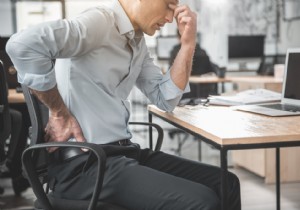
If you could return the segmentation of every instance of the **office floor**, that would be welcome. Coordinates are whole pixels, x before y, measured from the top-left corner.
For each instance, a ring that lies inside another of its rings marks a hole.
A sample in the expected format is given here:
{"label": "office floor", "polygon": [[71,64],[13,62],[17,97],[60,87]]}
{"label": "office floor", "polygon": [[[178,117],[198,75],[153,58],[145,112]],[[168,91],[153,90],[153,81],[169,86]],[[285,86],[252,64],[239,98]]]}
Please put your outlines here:
{"label": "office floor", "polygon": [[[230,168],[230,171],[234,172],[239,178],[241,183],[242,209],[245,210],[275,210],[275,185],[271,184],[265,184],[263,178],[260,177],[241,168]],[[32,205],[35,197],[31,189],[29,189],[19,197],[14,197],[10,181],[9,179],[0,179],[0,186],[5,187],[5,194],[0,195],[0,210],[27,210],[32,209]],[[287,183],[281,185],[281,210],[300,210],[300,183]],[[186,158],[198,161],[198,142],[192,136],[188,136],[187,140],[182,146],[181,155]],[[177,146],[177,139],[171,139],[167,131],[173,128],[172,126],[157,119],[153,119],[155,123],[161,124],[165,131],[164,143],[162,149],[164,151],[172,154],[176,154]],[[202,142],[201,147],[201,156],[203,162],[215,165],[219,165],[219,152]],[[135,140],[143,146],[147,146],[147,145],[144,139],[148,137],[146,132],[137,126],[132,128],[135,132]],[[131,119],[135,121],[147,121],[147,112],[140,106],[135,106],[135,114]]]}

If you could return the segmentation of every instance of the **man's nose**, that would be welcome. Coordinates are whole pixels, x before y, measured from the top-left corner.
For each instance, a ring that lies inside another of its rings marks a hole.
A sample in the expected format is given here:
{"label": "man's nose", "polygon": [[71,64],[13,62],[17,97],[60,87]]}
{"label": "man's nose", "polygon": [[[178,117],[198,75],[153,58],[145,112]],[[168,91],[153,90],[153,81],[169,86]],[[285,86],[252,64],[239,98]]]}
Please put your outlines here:
{"label": "man's nose", "polygon": [[172,23],[173,22],[174,12],[175,11],[168,11],[165,18],[168,23]]}

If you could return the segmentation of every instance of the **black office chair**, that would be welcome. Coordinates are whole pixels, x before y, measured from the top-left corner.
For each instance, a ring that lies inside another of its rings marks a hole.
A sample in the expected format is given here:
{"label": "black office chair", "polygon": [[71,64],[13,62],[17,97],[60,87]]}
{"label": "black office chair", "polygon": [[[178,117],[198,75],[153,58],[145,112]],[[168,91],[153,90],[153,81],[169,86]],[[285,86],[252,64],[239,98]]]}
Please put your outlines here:
{"label": "black office chair", "polygon": [[[77,210],[84,210],[88,209],[91,210],[95,209],[108,210],[125,210],[125,208],[113,204],[97,201],[101,190],[105,167],[106,155],[102,148],[91,143],[67,142],[58,142],[44,143],[44,129],[46,124],[47,124],[49,112],[47,107],[38,100],[31,92],[29,88],[23,85],[23,91],[30,115],[32,126],[30,132],[31,144],[23,153],[22,162],[23,160],[23,166],[33,190],[33,191],[37,198],[34,204],[35,209],[47,209],[64,210],[68,209]],[[83,148],[89,149],[91,153],[93,153],[98,160],[98,177],[95,181],[95,186],[91,200],[71,200],[54,198],[51,193],[48,186],[47,172],[47,165],[49,161],[49,154],[45,149],[51,147],[60,147],[67,148],[74,147],[78,149]],[[158,135],[155,150],[159,151],[161,147],[163,138],[163,131],[161,127],[153,123],[141,122],[132,122],[129,124],[140,124],[153,127],[158,131]],[[151,141],[149,145],[153,145]],[[46,186],[44,190],[43,186]]]}
{"label": "black office chair", "polygon": [[[7,140],[9,136],[11,131],[11,120],[9,108],[8,99],[8,91],[5,74],[4,69],[4,67],[2,62],[0,59],[0,154],[0,160],[4,158],[5,158],[5,154],[4,150],[6,138]],[[0,187],[0,194],[4,193],[4,189]]]}
{"label": "black office chair", "polygon": [[261,62],[257,71],[257,74],[260,75],[274,76],[274,65],[277,64],[283,64],[285,63],[285,59],[286,55],[282,54],[284,55],[278,54],[280,55],[264,55],[261,60]]}

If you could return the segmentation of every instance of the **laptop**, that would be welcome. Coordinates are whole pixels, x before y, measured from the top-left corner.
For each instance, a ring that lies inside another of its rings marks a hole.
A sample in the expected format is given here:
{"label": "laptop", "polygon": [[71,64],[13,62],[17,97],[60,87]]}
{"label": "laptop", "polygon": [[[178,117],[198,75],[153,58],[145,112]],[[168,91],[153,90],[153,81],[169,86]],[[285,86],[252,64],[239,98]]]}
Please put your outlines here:
{"label": "laptop", "polygon": [[286,57],[284,74],[282,91],[281,98],[280,102],[267,104],[247,105],[237,106],[233,109],[244,111],[270,116],[285,116],[300,115],[300,48],[295,48],[293,49],[288,49],[287,52]]}

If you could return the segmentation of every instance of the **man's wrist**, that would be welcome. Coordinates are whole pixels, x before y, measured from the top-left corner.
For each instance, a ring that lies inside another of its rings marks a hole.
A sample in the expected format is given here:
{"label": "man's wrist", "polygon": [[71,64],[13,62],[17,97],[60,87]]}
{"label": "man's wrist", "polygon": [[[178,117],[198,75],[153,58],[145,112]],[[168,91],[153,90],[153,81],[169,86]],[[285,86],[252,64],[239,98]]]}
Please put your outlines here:
{"label": "man's wrist", "polygon": [[50,111],[50,116],[54,118],[65,118],[69,115],[69,111],[65,108],[62,107],[62,108],[51,110]]}
{"label": "man's wrist", "polygon": [[189,57],[193,57],[195,50],[196,42],[194,45],[188,44],[190,45],[182,45],[180,51],[182,51],[182,54],[187,56]]}

